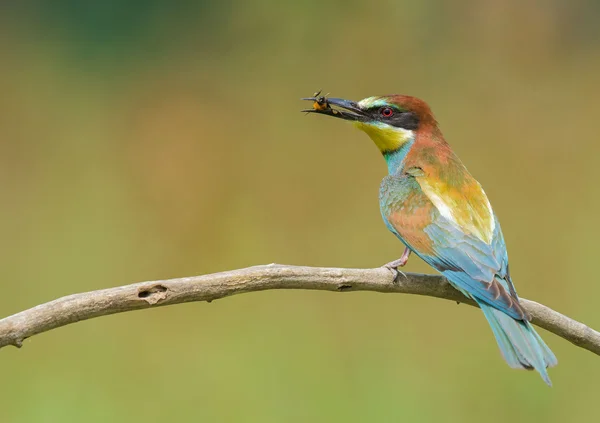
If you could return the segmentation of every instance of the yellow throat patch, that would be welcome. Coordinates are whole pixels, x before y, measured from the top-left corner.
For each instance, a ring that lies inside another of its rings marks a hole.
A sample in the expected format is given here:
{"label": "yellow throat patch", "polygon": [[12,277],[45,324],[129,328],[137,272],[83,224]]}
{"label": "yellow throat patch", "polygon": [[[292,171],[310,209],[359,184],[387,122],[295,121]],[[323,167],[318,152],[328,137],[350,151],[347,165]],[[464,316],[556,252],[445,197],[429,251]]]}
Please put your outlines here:
{"label": "yellow throat patch", "polygon": [[410,130],[399,128],[378,122],[368,123],[356,121],[352,123],[359,129],[365,132],[374,142],[381,152],[389,151],[393,151],[399,148],[406,143],[414,139],[414,132]]}

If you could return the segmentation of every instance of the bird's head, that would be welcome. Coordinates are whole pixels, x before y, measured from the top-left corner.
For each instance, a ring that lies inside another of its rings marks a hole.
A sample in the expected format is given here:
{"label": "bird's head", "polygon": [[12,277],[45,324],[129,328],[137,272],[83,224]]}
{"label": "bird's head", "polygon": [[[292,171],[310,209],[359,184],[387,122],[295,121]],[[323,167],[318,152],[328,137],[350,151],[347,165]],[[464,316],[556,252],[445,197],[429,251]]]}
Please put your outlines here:
{"label": "bird's head", "polygon": [[317,94],[313,97],[303,99],[313,101],[313,109],[304,110],[308,112],[322,114],[339,118],[350,121],[358,128],[367,133],[383,154],[397,150],[408,142],[414,140],[418,131],[436,126],[436,122],[428,105],[423,101],[414,97],[402,95],[393,95],[369,97],[358,102],[337,98],[327,98]]}

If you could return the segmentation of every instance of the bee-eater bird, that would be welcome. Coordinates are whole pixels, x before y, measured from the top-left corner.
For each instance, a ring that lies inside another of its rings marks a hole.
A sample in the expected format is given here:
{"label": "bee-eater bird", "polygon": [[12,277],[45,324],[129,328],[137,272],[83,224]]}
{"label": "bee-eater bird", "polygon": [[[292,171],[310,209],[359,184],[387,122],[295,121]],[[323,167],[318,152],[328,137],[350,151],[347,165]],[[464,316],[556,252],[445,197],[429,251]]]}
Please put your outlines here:
{"label": "bee-eater bird", "polygon": [[510,275],[507,252],[500,225],[481,186],[468,171],[445,140],[428,105],[418,98],[402,95],[368,97],[358,102],[335,98],[327,98],[317,95],[303,100],[313,101],[313,109],[305,111],[336,117],[349,121],[369,135],[381,152],[387,164],[389,174],[381,182],[379,196],[381,214],[388,229],[403,242],[406,248],[401,258],[385,265],[397,273],[397,268],[404,265],[412,251],[447,278],[450,284],[479,305],[491,327],[504,359],[512,368],[535,369],[547,384],[552,385],[546,369],[557,364],[556,357],[530,324],[531,317],[521,305]]}

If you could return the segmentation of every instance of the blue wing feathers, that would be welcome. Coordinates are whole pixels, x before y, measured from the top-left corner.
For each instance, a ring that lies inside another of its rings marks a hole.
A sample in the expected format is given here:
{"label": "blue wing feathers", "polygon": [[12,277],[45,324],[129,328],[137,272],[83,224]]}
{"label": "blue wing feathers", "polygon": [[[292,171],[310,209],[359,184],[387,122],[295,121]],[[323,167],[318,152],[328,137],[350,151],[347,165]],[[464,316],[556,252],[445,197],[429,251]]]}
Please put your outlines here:
{"label": "blue wing feathers", "polygon": [[517,319],[527,318],[525,311],[520,307],[516,293],[508,275],[508,261],[505,246],[499,225],[496,224],[494,237],[492,243],[488,244],[474,236],[466,234],[451,222],[436,213],[431,223],[425,230],[433,243],[435,256],[422,255],[423,259],[429,264],[440,271],[455,286],[475,299],[479,299]]}

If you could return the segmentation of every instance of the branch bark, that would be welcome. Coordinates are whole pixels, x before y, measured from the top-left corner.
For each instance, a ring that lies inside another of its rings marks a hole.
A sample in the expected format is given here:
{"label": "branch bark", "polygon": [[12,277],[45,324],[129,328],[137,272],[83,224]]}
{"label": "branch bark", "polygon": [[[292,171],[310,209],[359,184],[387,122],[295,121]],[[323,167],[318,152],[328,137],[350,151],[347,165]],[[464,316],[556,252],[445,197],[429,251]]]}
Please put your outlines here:
{"label": "branch bark", "polygon": [[[408,273],[395,282],[390,271],[385,268],[365,269],[319,268],[270,264],[200,276],[145,282],[66,296],[37,306],[0,320],[0,348],[9,345],[21,347],[24,340],[28,337],[79,321],[122,312],[196,301],[210,301],[241,293],[277,289],[304,289],[340,292],[361,291],[414,294],[446,299],[476,306],[474,302],[457,291],[441,276]],[[600,356],[600,333],[585,325],[533,301],[521,299],[523,305],[533,318],[533,323],[565,339]]]}

